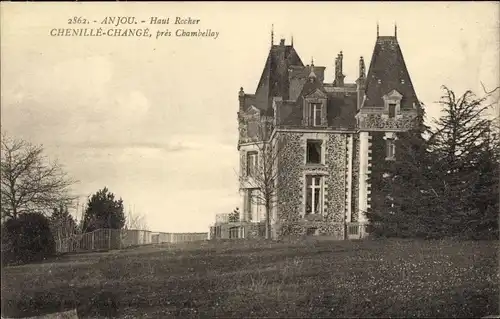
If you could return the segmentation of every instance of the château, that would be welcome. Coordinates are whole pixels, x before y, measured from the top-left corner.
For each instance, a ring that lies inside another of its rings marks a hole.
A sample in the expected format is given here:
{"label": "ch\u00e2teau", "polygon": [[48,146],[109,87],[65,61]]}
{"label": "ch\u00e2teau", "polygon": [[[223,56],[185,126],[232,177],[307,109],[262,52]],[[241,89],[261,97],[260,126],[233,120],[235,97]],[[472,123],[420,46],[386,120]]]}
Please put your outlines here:
{"label": "ch\u00e2teau", "polygon": [[[260,77],[255,93],[246,93],[242,87],[238,94],[239,141],[237,147],[240,157],[240,177],[241,209],[239,222],[213,226],[211,237],[218,238],[242,238],[261,237],[265,235],[266,206],[270,212],[269,216],[273,238],[288,235],[324,235],[339,238],[359,238],[365,236],[367,219],[364,213],[378,204],[370,199],[380,190],[372,187],[373,181],[381,178],[378,168],[386,162],[394,160],[396,155],[395,143],[396,133],[411,129],[420,106],[398,42],[396,26],[394,36],[379,36],[377,26],[377,36],[368,71],[362,56],[359,61],[356,83],[346,83],[343,71],[343,53],[339,52],[335,60],[334,79],[325,79],[325,67],[311,63],[305,66],[293,44],[286,44],[284,38],[277,44],[272,43]],[[267,204],[263,192],[273,194]]]}

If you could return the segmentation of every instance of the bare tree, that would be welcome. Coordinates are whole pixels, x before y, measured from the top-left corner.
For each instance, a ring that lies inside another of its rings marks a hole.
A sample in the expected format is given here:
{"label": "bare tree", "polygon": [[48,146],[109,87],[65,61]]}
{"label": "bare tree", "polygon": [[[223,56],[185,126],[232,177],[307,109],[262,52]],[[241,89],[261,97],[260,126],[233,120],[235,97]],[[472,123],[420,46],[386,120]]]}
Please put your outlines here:
{"label": "bare tree", "polygon": [[[244,144],[246,149],[248,149],[247,156],[244,160],[245,162],[240,173],[240,186],[244,189],[251,189],[255,191],[249,199],[253,204],[262,205],[265,209],[266,240],[271,238],[271,214],[276,206],[277,202],[277,193],[278,181],[282,172],[278,163],[283,154],[283,143],[280,142],[279,135],[271,136],[272,130],[271,120],[265,118],[261,119],[259,118],[248,124],[249,130],[247,134],[249,137]],[[256,157],[253,158],[248,157],[249,153]],[[255,150],[253,154],[251,150]]]}
{"label": "bare tree", "polygon": [[1,149],[1,209],[2,219],[7,218],[15,218],[20,214],[28,212],[33,212],[50,213],[52,209],[61,205],[70,205],[76,197],[70,195],[70,188],[76,181],[71,179],[57,162],[50,162],[44,155],[44,148],[40,145],[34,145],[24,140],[11,138],[2,132]]}
{"label": "bare tree", "polygon": [[76,235],[78,231],[76,221],[70,213],[67,206],[60,205],[60,208],[54,208],[52,215],[50,217],[50,225],[56,242],[58,247],[62,247],[64,241]]}
{"label": "bare tree", "polygon": [[146,230],[148,227],[147,221],[145,215],[133,212],[133,211],[129,209],[125,224],[125,229],[131,229]]}

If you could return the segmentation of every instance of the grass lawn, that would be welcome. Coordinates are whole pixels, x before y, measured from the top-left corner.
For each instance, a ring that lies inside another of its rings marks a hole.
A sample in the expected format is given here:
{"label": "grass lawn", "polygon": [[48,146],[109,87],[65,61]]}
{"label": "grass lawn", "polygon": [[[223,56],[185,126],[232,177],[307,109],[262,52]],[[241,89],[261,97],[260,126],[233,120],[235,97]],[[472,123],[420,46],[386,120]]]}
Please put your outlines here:
{"label": "grass lawn", "polygon": [[498,242],[488,241],[465,242],[397,240],[335,241],[308,240],[294,243],[275,243],[251,241],[190,243],[181,246],[157,245],[119,251],[63,256],[49,262],[13,267],[5,267],[2,271],[2,315],[9,317],[29,316],[77,308],[80,318],[93,317],[116,311],[115,315],[122,318],[181,318],[308,317],[478,317],[499,313],[499,297]]}

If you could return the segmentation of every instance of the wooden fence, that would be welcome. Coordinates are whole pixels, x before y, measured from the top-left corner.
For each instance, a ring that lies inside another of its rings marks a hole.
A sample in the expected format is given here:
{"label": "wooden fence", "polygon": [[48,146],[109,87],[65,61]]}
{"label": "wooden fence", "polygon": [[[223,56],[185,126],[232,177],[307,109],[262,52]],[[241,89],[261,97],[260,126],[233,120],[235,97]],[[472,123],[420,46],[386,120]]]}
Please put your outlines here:
{"label": "wooden fence", "polygon": [[75,235],[71,237],[60,240],[56,240],[56,251],[60,253],[84,251],[92,251],[116,249],[120,249],[125,247],[123,237],[127,235],[126,231],[114,229],[100,229],[87,233]]}
{"label": "wooden fence", "polygon": [[146,230],[139,230],[100,229],[87,233],[75,235],[71,237],[58,240],[56,238],[56,251],[60,253],[92,251],[120,249],[132,246],[144,245],[156,243],[176,243],[196,241],[206,240],[208,237],[208,233],[156,233]]}

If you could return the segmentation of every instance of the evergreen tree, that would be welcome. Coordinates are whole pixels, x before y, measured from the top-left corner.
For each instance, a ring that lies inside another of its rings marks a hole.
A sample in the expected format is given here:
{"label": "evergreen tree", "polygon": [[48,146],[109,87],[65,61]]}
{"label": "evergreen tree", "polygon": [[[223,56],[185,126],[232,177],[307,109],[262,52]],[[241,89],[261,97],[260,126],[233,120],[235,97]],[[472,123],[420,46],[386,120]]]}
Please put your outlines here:
{"label": "evergreen tree", "polygon": [[125,217],[123,203],[122,199],[115,200],[115,196],[112,192],[111,194],[106,187],[92,195],[88,202],[83,220],[83,232],[89,232],[101,228],[122,229],[125,224]]}
{"label": "evergreen tree", "polygon": [[380,209],[367,211],[367,216],[370,221],[371,227],[370,232],[378,236],[401,237],[433,237],[432,224],[438,223],[438,215],[433,208],[437,195],[433,190],[433,177],[431,168],[433,161],[432,155],[428,150],[428,142],[423,136],[429,132],[429,127],[424,124],[425,112],[424,106],[421,104],[411,130],[405,132],[401,132],[396,135],[396,157],[394,161],[386,161],[382,174],[378,174],[372,178],[372,183],[379,186],[378,196],[372,197],[372,204]]}
{"label": "evergreen tree", "polygon": [[440,102],[444,107],[444,115],[436,123],[436,127],[433,132],[433,141],[431,150],[435,155],[436,161],[434,166],[435,180],[435,190],[440,196],[438,206],[443,213],[442,217],[443,227],[447,229],[441,235],[446,236],[471,237],[483,222],[483,217],[493,208],[498,206],[498,193],[494,191],[494,185],[499,185],[496,176],[498,171],[494,168],[498,163],[492,149],[495,139],[491,134],[492,120],[486,117],[489,106],[485,103],[488,97],[477,98],[471,91],[467,91],[457,99],[454,92],[443,86],[445,93]]}
{"label": "evergreen tree", "polygon": [[240,215],[239,208],[235,208],[229,215],[229,222],[239,222],[240,220]]}
{"label": "evergreen tree", "polygon": [[486,102],[489,96],[478,98],[469,90],[457,99],[454,92],[444,86],[445,94],[440,101],[444,108],[444,114],[436,123],[436,127],[431,130],[424,124],[424,112],[423,107],[417,119],[413,130],[397,134],[396,149],[396,161],[387,162],[383,176],[374,181],[384,192],[376,192],[382,196],[372,198],[375,207],[379,207],[378,211],[371,211],[366,214],[371,222],[372,234],[384,236],[438,238],[446,237],[478,238],[498,238],[500,153],[498,129],[494,129],[492,120],[486,116],[489,106]]}
{"label": "evergreen tree", "polygon": [[485,149],[477,153],[476,176],[472,183],[472,189],[467,199],[469,218],[467,221],[467,226],[462,234],[469,238],[480,239],[499,239],[498,227],[500,206],[499,208],[500,180],[500,163],[498,135],[492,132],[487,136],[487,140],[484,144]]}

